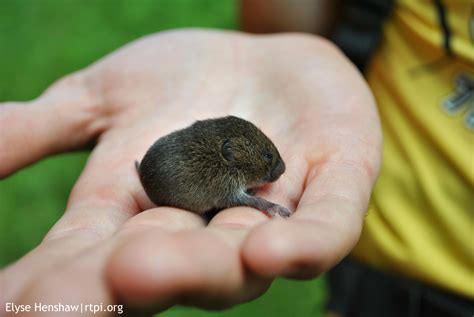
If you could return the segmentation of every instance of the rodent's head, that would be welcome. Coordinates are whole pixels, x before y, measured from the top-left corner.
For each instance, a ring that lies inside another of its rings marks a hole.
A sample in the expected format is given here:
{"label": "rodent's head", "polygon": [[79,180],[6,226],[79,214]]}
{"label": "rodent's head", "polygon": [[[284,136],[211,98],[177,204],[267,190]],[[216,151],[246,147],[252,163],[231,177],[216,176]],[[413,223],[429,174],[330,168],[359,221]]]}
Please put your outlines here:
{"label": "rodent's head", "polygon": [[275,181],[285,172],[285,165],[277,149],[270,139],[252,123],[236,117],[231,116],[223,118],[229,125],[226,124],[228,129],[227,137],[223,137],[221,148],[223,157],[232,168],[237,168],[245,180],[245,187],[250,188],[257,187],[266,183]]}

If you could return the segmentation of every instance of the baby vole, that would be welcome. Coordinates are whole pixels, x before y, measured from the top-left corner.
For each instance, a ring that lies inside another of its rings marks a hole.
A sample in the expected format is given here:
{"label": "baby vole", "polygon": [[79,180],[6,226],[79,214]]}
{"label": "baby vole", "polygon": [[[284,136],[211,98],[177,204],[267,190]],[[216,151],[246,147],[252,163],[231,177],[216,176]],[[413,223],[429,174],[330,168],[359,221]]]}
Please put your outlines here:
{"label": "baby vole", "polygon": [[136,162],[141,182],[149,198],[158,206],[172,206],[192,211],[202,215],[209,211],[238,206],[246,206],[253,207],[272,217],[278,214],[283,217],[291,215],[288,209],[259,197],[253,196],[256,188],[264,184],[275,181],[285,172],[285,165],[277,149],[268,137],[250,122],[234,116],[198,121],[186,128],[171,133],[157,140],[148,150],[140,164]]}

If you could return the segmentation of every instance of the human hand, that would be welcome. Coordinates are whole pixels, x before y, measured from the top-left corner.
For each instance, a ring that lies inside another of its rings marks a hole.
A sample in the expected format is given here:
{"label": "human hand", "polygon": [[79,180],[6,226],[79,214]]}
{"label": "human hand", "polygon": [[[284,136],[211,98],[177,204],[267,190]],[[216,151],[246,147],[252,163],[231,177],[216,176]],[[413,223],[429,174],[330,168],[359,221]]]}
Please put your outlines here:
{"label": "human hand", "polygon": [[[0,108],[0,178],[50,154],[81,148],[95,141],[96,145],[82,174],[71,193],[66,212],[37,248],[1,272],[5,292],[1,301],[20,303],[124,303],[139,311],[158,311],[175,304],[194,305],[207,308],[226,307],[252,299],[264,292],[275,277],[311,278],[332,267],[353,248],[358,239],[371,190],[379,168],[381,145],[381,134],[375,106],[369,90],[355,69],[328,43],[315,37],[292,34],[259,37],[229,32],[185,30],[157,34],[134,42],[82,71],[66,77],[55,84],[36,100],[28,103],[5,103]],[[144,193],[133,165],[157,138],[200,119],[223,116],[229,114],[237,115],[256,124],[274,141],[286,163],[286,173],[275,183],[257,194],[296,211],[289,219],[268,219],[255,209],[241,207],[220,211],[207,226],[200,217],[190,212],[168,207],[154,207]]]}

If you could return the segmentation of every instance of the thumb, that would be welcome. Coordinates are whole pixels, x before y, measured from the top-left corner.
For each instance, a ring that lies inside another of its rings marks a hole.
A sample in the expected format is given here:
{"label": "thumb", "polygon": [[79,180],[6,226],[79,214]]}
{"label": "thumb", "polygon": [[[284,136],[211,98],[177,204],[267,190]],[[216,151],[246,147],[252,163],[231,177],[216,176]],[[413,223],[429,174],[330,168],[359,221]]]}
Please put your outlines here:
{"label": "thumb", "polygon": [[101,103],[101,98],[94,92],[94,88],[87,85],[85,72],[80,72],[65,77],[54,84],[35,100],[27,102],[8,102],[0,103],[0,179],[4,178],[21,168],[35,162],[48,155],[81,147],[96,138],[106,127],[104,107]]}

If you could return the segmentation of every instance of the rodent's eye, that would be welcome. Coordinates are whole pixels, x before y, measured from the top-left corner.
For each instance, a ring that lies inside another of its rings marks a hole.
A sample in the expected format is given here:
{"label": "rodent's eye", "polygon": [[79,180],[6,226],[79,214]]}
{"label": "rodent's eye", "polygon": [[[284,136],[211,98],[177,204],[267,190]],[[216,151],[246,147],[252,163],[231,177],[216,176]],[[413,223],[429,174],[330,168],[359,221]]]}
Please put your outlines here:
{"label": "rodent's eye", "polygon": [[268,162],[272,162],[273,158],[273,155],[271,153],[267,152],[263,154],[264,160]]}
{"label": "rodent's eye", "polygon": [[224,157],[227,161],[232,161],[235,159],[234,154],[234,150],[233,152],[231,141],[229,140],[225,140],[222,146],[222,153]]}

